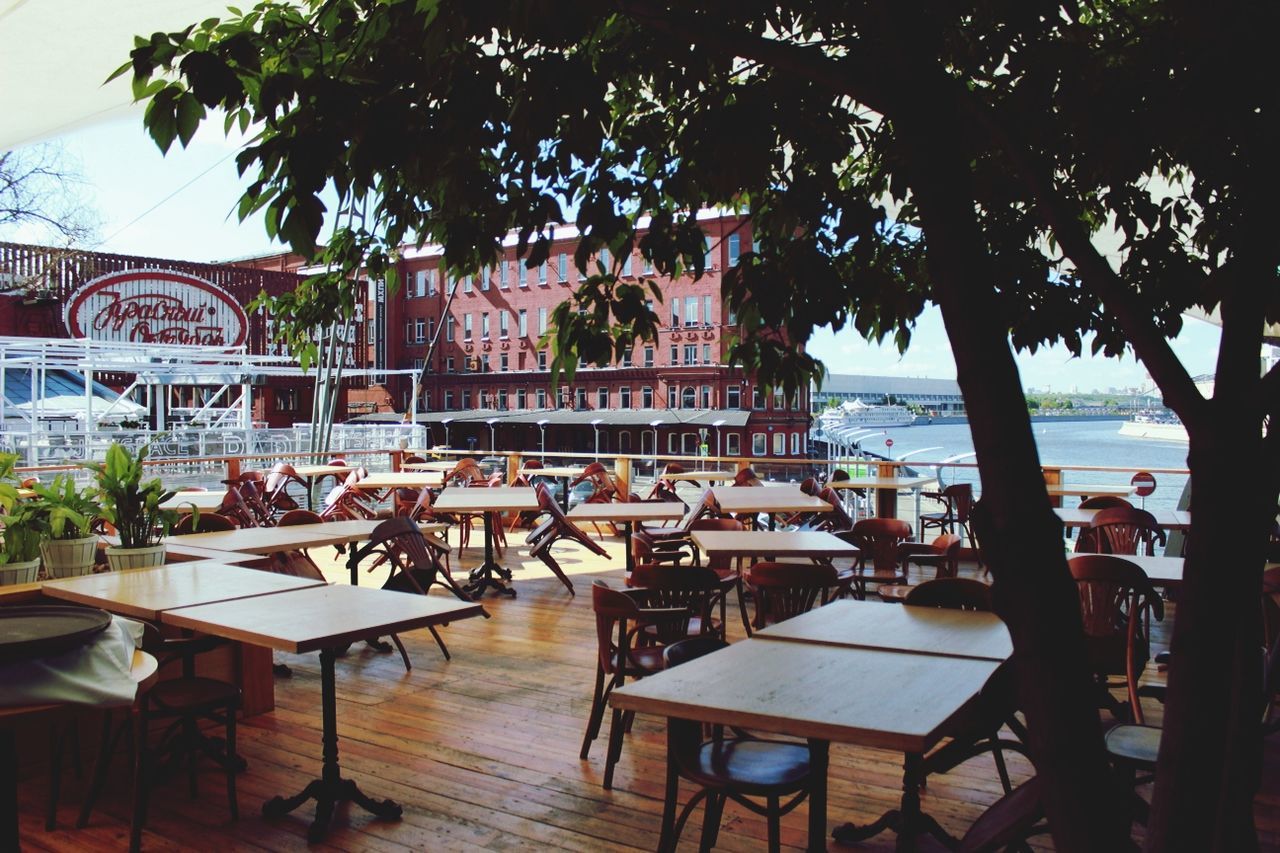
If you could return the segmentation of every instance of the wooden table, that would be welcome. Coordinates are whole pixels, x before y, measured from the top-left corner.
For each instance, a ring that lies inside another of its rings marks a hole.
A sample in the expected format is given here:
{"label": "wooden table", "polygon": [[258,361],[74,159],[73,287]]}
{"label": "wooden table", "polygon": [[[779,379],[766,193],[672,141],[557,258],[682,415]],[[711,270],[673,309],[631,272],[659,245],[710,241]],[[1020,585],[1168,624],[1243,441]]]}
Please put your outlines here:
{"label": "wooden table", "polygon": [[857,557],[860,549],[830,533],[819,531],[716,531],[694,530],[691,534],[692,541],[706,554],[724,554],[729,557],[793,557],[816,558]]}
{"label": "wooden table", "polygon": [[797,487],[733,487],[720,486],[711,488],[712,495],[722,511],[729,513],[768,513],[771,529],[774,524],[774,514],[786,512],[830,512],[834,508],[824,500],[805,494]]}
{"label": "wooden table", "polygon": [[338,756],[335,660],[338,647],[371,635],[396,633],[482,615],[482,605],[450,598],[415,595],[349,586],[323,586],[263,597],[183,608],[164,612],[162,623],[296,654],[319,650],[322,680],[323,772],[299,793],[288,798],[276,796],[262,806],[265,817],[280,817],[311,799],[317,800],[315,818],[307,834],[311,842],[323,840],[336,803],[352,801],[381,819],[396,820],[403,814],[400,806],[389,800],[378,802],[365,795],[352,780],[342,779]]}
{"label": "wooden table", "polygon": [[710,470],[708,471],[686,471],[678,473],[660,473],[656,479],[675,481],[706,481],[710,482],[723,481],[732,481],[737,475],[737,471],[728,471]]}
{"label": "wooden table", "polygon": [[43,595],[61,600],[96,607],[126,616],[155,622],[164,611],[185,606],[273,595],[282,592],[326,585],[322,581],[233,566],[203,562],[174,564],[150,569],[95,574],[46,582],[42,589]]}
{"label": "wooden table", "polygon": [[[1179,510],[1150,510],[1160,528],[1167,530],[1189,530],[1191,525],[1191,511]],[[1054,510],[1066,528],[1084,528],[1090,526],[1095,515],[1102,510],[1094,509],[1082,509],[1078,508],[1059,508]]]}
{"label": "wooden table", "polygon": [[191,513],[193,505],[201,512],[212,512],[220,508],[225,498],[225,492],[206,492],[180,492],[168,500],[161,503],[159,508],[175,510],[180,513]]}
{"label": "wooden table", "polygon": [[428,471],[403,471],[387,473],[373,473],[353,485],[356,489],[367,490],[405,488],[432,488],[441,486],[443,482],[443,475],[438,472]]}
{"label": "wooden table", "polygon": [[1052,497],[1075,496],[1083,497],[1100,496],[1112,496],[1126,498],[1133,494],[1133,486],[1121,485],[1050,484],[1046,486],[1047,493]]}
{"label": "wooden table", "polygon": [[457,461],[441,460],[433,461],[414,463],[403,463],[400,468],[405,471],[419,471],[450,472],[457,466]]}
{"label": "wooden table", "polygon": [[[540,477],[556,478],[561,480],[561,494],[560,498],[561,506],[567,511],[569,507],[569,493],[570,481],[582,475],[585,470],[585,466],[545,466],[541,468],[521,469],[520,473],[527,478]],[[606,472],[611,476],[613,472]]]}
{"label": "wooden table", "polygon": [[995,615],[929,607],[901,606],[866,601],[840,600],[758,631],[753,635],[758,638],[868,648],[942,656],[1004,661],[1012,654],[1012,643],[1006,625]]}
{"label": "wooden table", "polygon": [[313,479],[331,475],[340,475],[349,473],[355,471],[356,467],[341,465],[303,465],[299,466],[294,466],[294,470],[298,477],[309,479]]}
{"label": "wooden table", "polygon": [[634,571],[634,556],[632,550],[633,523],[641,521],[659,521],[678,520],[684,517],[685,511],[683,504],[666,501],[659,502],[630,502],[586,503],[580,504],[568,513],[567,517],[575,522],[592,522],[596,521],[617,522],[622,524],[625,550],[625,566],[628,573]]}
{"label": "wooden table", "polygon": [[490,588],[512,597],[517,593],[508,583],[512,577],[511,571],[495,562],[493,550],[493,518],[495,514],[536,510],[539,506],[535,489],[527,487],[455,487],[444,488],[433,504],[435,511],[452,512],[481,513],[484,521],[485,543],[485,556],[483,564],[472,571],[468,583],[464,588],[469,595],[476,598]]}
{"label": "wooden table", "polygon": [[[920,811],[919,794],[924,753],[950,732],[951,719],[974,698],[1001,664],[997,661],[910,653],[858,647],[749,638],[722,650],[616,689],[609,701],[617,708],[688,720],[737,726],[809,739],[815,787],[809,802],[809,848],[825,850],[827,742],[834,741],[904,752],[905,756],[900,839],[909,843],[922,829],[933,830],[937,823]],[[664,837],[669,837],[674,815],[664,814]]]}
{"label": "wooden table", "polygon": [[[1133,563],[1143,570],[1154,587],[1176,587],[1182,582],[1185,561],[1184,557],[1166,556],[1126,555],[1112,555]],[[1068,557],[1086,556],[1086,553],[1073,553]]]}
{"label": "wooden table", "polygon": [[876,512],[879,517],[890,518],[897,517],[897,492],[901,490],[911,490],[915,497],[916,528],[919,527],[921,489],[925,486],[936,482],[936,478],[923,476],[911,477],[891,477],[865,476],[851,478],[847,480],[831,480],[826,484],[833,489],[857,489],[872,490],[876,492]]}

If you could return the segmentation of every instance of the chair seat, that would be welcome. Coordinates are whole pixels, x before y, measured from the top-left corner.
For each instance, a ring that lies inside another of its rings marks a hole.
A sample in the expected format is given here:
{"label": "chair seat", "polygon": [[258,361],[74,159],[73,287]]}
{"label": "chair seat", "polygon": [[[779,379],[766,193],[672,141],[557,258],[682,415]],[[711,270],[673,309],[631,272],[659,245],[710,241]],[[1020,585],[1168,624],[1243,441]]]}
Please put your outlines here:
{"label": "chair seat", "polygon": [[912,585],[900,584],[881,584],[875,591],[883,601],[898,603],[902,603],[914,587]]}
{"label": "chair seat", "polygon": [[157,709],[181,712],[203,707],[215,707],[232,702],[238,702],[240,691],[236,685],[221,680],[199,677],[190,677],[157,682],[149,691],[150,700]]}
{"label": "chair seat", "polygon": [[1158,727],[1125,724],[1113,727],[1106,733],[1105,744],[1109,755],[1114,759],[1129,763],[1145,769],[1153,769],[1156,764],[1162,732]]}
{"label": "chair seat", "polygon": [[663,670],[665,665],[663,658],[663,646],[649,647],[632,648],[628,666],[641,668],[647,676]]}
{"label": "chair seat", "polygon": [[801,788],[805,784],[810,772],[808,745],[778,741],[732,738],[704,743],[698,751],[695,765],[682,768],[688,778],[706,787],[721,787],[731,784],[738,793],[763,796]]}

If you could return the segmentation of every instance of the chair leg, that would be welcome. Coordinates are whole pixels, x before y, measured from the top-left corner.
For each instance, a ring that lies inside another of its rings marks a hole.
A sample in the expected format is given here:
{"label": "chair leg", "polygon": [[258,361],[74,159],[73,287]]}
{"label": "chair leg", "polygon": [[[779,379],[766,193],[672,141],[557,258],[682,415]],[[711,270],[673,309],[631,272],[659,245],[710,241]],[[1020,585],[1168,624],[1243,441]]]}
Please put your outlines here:
{"label": "chair leg", "polygon": [[775,796],[767,797],[768,848],[771,853],[780,853],[780,805],[779,798]]}
{"label": "chair leg", "polygon": [[147,730],[148,726],[147,701],[144,695],[136,710],[134,716],[134,769],[133,812],[130,831],[130,853],[136,853],[140,850],[142,829],[145,823],[148,805],[149,787],[149,757],[147,753]]}
{"label": "chair leg", "polygon": [[675,833],[675,824],[679,790],[679,773],[673,753],[670,734],[668,734],[666,781],[661,831],[658,847],[659,853],[667,853],[675,850],[678,837]]}
{"label": "chair leg", "polygon": [[749,639],[752,635],[751,621],[748,613],[746,603],[745,586],[739,573],[739,579],[736,588],[739,610],[746,635]]}
{"label": "chair leg", "polygon": [[546,546],[537,556],[549,567],[570,593],[572,595],[576,595],[572,581],[567,577],[558,563],[550,553],[550,546]]}
{"label": "chair leg", "polygon": [[49,734],[50,778],[45,824],[46,831],[53,831],[56,826],[56,813],[61,790],[61,776],[64,747],[64,732],[60,731],[59,720],[55,718],[50,724]]}
{"label": "chair leg", "polygon": [[227,791],[230,813],[233,820],[238,820],[238,801],[236,789],[237,758],[236,747],[236,708],[233,704],[227,710],[225,758]]}
{"label": "chair leg", "polygon": [[602,721],[605,706],[604,687],[605,672],[597,665],[596,680],[593,695],[592,706],[585,735],[580,753],[580,759],[584,760],[588,759],[590,745],[598,736]]}
{"label": "chair leg", "polygon": [[704,820],[700,842],[700,850],[709,851],[716,845],[718,838],[718,833],[722,819],[723,808],[726,797],[722,794],[713,792],[707,795],[704,812]]}
{"label": "chair leg", "polygon": [[[391,639],[402,657],[406,672],[410,672],[412,668],[410,660],[406,649],[398,634],[391,634]],[[436,635],[437,642],[440,642],[438,635],[435,634],[434,627],[431,634]],[[446,650],[445,655],[448,660],[448,654]]]}
{"label": "chair leg", "polygon": [[[108,709],[104,714],[98,754],[96,758],[90,787],[83,801],[75,824],[76,828],[84,828],[88,823],[93,806],[106,781],[111,757],[122,729],[113,731],[113,713]],[[128,728],[128,722],[124,728]],[[130,751],[132,754],[132,743]]]}
{"label": "chair leg", "polygon": [[626,726],[623,713],[615,708],[612,712],[610,734],[603,785],[604,790],[612,790],[613,777],[616,764],[620,760],[623,742],[623,737]]}

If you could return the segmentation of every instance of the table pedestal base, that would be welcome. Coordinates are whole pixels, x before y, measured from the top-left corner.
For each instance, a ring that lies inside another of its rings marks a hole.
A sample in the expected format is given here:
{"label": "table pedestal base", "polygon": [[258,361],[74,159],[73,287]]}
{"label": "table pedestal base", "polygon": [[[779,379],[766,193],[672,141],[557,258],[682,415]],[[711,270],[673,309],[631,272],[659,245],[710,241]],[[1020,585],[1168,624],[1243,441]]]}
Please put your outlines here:
{"label": "table pedestal base", "polygon": [[920,810],[919,789],[924,779],[922,755],[916,754],[906,754],[904,761],[903,792],[900,809],[891,809],[870,824],[862,825],[846,823],[833,830],[832,836],[835,841],[844,844],[853,844],[870,838],[885,830],[893,830],[898,834],[896,850],[916,850],[916,837],[923,833],[931,835],[949,849],[955,849],[959,842],[952,836],[931,816]]}
{"label": "table pedestal base", "polygon": [[489,588],[511,597],[516,597],[516,590],[507,584],[512,578],[512,572],[496,563],[494,557],[492,519],[493,513],[484,512],[485,543],[485,558],[482,565],[472,570],[469,576],[469,582],[462,588],[472,600],[478,600]]}
{"label": "table pedestal base", "polygon": [[338,758],[336,719],[335,660],[337,651],[331,648],[320,651],[322,683],[323,763],[322,777],[308,784],[300,793],[288,798],[277,796],[266,802],[262,808],[263,815],[268,818],[279,817],[292,811],[311,799],[316,799],[315,818],[308,831],[308,841],[319,842],[326,836],[335,805],[341,802],[352,802],[383,820],[398,820],[402,815],[402,808],[392,800],[376,801],[364,794],[352,780],[344,779],[341,775]]}

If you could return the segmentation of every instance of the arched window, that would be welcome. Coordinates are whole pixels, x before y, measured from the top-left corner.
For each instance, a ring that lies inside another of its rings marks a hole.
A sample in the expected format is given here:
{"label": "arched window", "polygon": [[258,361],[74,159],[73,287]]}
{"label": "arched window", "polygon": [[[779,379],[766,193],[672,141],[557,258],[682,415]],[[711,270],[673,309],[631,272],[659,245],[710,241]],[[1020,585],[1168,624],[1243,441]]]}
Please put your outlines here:
{"label": "arched window", "polygon": [[684,408],[691,409],[696,407],[696,390],[691,386],[683,389],[681,405]]}

